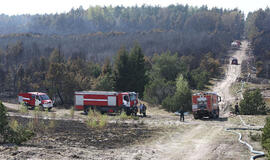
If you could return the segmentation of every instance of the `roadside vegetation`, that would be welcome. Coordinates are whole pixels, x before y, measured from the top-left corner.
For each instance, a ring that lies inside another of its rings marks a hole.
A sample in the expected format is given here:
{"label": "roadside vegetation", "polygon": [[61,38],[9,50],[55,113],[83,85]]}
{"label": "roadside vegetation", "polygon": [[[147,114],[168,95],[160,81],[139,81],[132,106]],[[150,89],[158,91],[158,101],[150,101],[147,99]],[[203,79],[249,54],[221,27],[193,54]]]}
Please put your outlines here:
{"label": "roadside vegetation", "polygon": [[89,110],[88,115],[88,116],[85,122],[88,127],[91,128],[97,128],[101,129],[105,127],[106,127],[106,126],[108,123],[108,117],[107,115],[103,115],[99,112],[93,111],[94,110]]}
{"label": "roadside vegetation", "polygon": [[262,138],[262,145],[267,151],[268,155],[268,159],[270,159],[270,117],[269,117],[267,118],[266,119],[266,123],[263,129]]}
{"label": "roadside vegetation", "polygon": [[268,113],[269,112],[267,108],[261,93],[259,89],[255,89],[257,90],[246,90],[243,95],[243,100],[240,101],[240,113],[246,115],[264,115]]}
{"label": "roadside vegetation", "polygon": [[3,105],[1,101],[0,102],[0,141],[3,143],[11,143],[20,144],[25,141],[26,141],[32,137],[34,136],[34,135],[33,131],[26,127],[22,125],[15,120],[11,120],[13,121],[8,120],[6,107]]}
{"label": "roadside vegetation", "polygon": [[254,12],[248,14],[245,24],[245,34],[248,39],[251,43],[251,47],[252,47],[255,58],[256,75],[259,77],[270,78],[269,65],[270,56],[269,58],[270,48],[270,31],[269,33],[270,27],[270,11],[268,7],[265,9],[260,9]]}

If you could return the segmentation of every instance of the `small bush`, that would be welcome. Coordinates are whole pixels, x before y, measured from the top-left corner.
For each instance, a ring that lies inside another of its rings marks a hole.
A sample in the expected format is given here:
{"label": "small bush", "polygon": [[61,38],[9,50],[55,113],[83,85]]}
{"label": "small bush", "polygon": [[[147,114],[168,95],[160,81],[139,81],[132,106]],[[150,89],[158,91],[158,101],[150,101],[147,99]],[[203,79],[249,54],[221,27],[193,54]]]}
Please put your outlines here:
{"label": "small bush", "polygon": [[121,112],[120,117],[119,115],[120,120],[125,120],[129,119],[129,115],[128,117],[127,114],[125,112]]}
{"label": "small bush", "polygon": [[10,143],[14,143],[18,145],[21,144],[21,143],[26,141],[31,138],[34,134],[31,130],[26,128],[21,125],[18,125],[17,129],[15,130],[17,131],[10,129],[9,131],[9,135],[7,137],[8,142]]}
{"label": "small bush", "polygon": [[99,126],[100,128],[104,128],[107,124],[108,120],[108,116],[106,115],[102,115],[100,118],[99,122]]}
{"label": "small bush", "polygon": [[268,154],[269,157],[270,151],[270,117],[269,117],[267,118],[266,119],[266,123],[262,131],[263,131],[261,140],[262,144],[263,147],[267,150]]}
{"label": "small bush", "polygon": [[74,111],[74,106],[72,106],[70,110],[70,115],[72,119],[74,119],[74,115],[75,109]]}
{"label": "small bush", "polygon": [[11,128],[12,129],[15,131],[17,131],[19,125],[17,120],[12,120],[9,124],[9,125]]}
{"label": "small bush", "polygon": [[6,143],[6,142],[9,143],[21,144],[22,142],[26,141],[31,138],[34,134],[32,131],[24,127],[15,120],[13,120],[9,123],[8,124],[7,113],[6,107],[2,104],[1,100],[0,102],[0,135],[3,139],[3,142]]}
{"label": "small bush", "polygon": [[139,120],[139,117],[137,116],[132,116],[134,115],[130,116],[131,118],[131,119],[135,120]]}
{"label": "small bush", "polygon": [[23,103],[22,102],[20,109],[20,113],[24,114],[28,114],[29,112],[27,106]]}
{"label": "small bush", "polygon": [[250,140],[257,141],[261,140],[261,135],[258,133],[254,134],[251,132],[249,132],[249,137],[252,139]]}
{"label": "small bush", "polygon": [[91,128],[103,128],[107,125],[108,121],[108,117],[107,115],[103,115],[98,112],[97,112],[90,110],[88,114],[87,120],[86,121],[86,125]]}
{"label": "small bush", "polygon": [[261,93],[259,89],[255,89],[257,90],[249,91],[245,91],[243,96],[244,98],[244,99],[240,101],[240,113],[246,115],[265,115],[267,113],[267,109],[263,98]]}

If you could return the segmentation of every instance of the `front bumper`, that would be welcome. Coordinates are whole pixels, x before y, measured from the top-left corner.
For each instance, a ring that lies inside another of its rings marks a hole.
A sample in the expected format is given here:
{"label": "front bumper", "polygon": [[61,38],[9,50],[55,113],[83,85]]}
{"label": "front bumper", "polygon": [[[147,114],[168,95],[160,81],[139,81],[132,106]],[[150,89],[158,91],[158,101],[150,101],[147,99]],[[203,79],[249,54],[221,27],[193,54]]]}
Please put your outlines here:
{"label": "front bumper", "polygon": [[46,108],[52,108],[53,106],[53,104],[51,103],[46,103],[48,104],[43,104],[43,107]]}

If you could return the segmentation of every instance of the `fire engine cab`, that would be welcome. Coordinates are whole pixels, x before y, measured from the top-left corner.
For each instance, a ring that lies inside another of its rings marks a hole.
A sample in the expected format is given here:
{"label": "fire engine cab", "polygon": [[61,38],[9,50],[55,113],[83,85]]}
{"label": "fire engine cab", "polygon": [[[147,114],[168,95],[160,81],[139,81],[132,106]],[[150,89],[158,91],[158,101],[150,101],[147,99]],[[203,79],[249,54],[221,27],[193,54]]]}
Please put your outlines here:
{"label": "fire engine cab", "polygon": [[133,92],[125,92],[95,91],[77,91],[79,92],[75,92],[75,101],[74,99],[75,104],[75,108],[79,110],[83,110],[87,114],[89,110],[89,109],[96,110],[100,111],[101,113],[110,112],[108,113],[120,112],[123,110],[125,111],[127,115],[135,114],[136,115],[138,111],[137,105],[138,103],[138,98],[137,93]]}
{"label": "fire engine cab", "polygon": [[219,116],[219,108],[218,104],[221,100],[221,97],[216,94],[217,93],[211,92],[199,92],[201,93],[196,93],[192,95],[192,108],[194,119],[199,119],[205,117],[214,118],[218,118]]}
{"label": "fire engine cab", "polygon": [[29,92],[25,93],[20,93],[18,96],[18,101],[19,103],[23,103],[27,106],[33,109],[35,106],[39,106],[43,111],[46,107],[49,111],[51,110],[53,106],[53,102],[46,93],[36,92]]}

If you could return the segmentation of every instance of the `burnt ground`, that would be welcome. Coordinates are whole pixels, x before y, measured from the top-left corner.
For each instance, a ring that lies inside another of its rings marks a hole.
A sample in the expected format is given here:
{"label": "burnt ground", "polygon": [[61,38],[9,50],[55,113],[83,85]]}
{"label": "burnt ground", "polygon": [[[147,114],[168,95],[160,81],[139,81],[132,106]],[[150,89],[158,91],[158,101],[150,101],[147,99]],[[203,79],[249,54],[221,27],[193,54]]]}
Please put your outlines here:
{"label": "burnt ground", "polygon": [[[114,149],[126,147],[132,145],[150,138],[161,129],[155,128],[150,128],[143,124],[133,123],[109,123],[106,127],[102,128],[89,128],[86,124],[79,121],[68,120],[45,120],[39,119],[39,124],[49,126],[50,121],[54,121],[55,126],[53,128],[45,130],[43,129],[38,129],[34,137],[18,147],[21,148],[31,148],[47,150],[53,150],[57,152],[61,153],[61,148],[67,151],[67,148],[79,148],[89,150],[93,149],[98,150]],[[15,148],[19,148],[17,147],[12,145],[2,144],[0,146],[0,159],[8,159],[12,158],[17,159],[24,159],[31,158],[35,157],[35,154],[39,154],[37,159],[42,159],[42,154],[44,154],[44,151],[40,153],[32,150],[24,151],[20,151]],[[10,117],[16,120],[23,125],[27,125],[33,119],[29,118],[17,117]],[[71,158],[79,158],[78,153],[74,153],[74,157],[68,157]]]}
{"label": "burnt ground", "polygon": [[[57,142],[58,145],[64,145],[70,147],[82,147],[80,148],[94,147],[98,149],[110,149],[119,148],[136,143],[138,141],[138,137],[140,137],[140,140],[146,139],[151,137],[152,133],[157,131],[158,129],[150,128],[145,125],[141,124],[117,123],[112,123],[103,128],[90,128],[84,123],[77,121],[58,120],[54,120],[55,126],[54,128],[45,131],[43,130],[36,131],[36,135],[29,141],[28,141],[22,145],[42,146],[41,145],[47,148],[53,148]],[[31,120],[27,118],[18,117],[12,117],[25,125]],[[38,120],[44,122],[38,122],[41,124],[49,125],[49,120]]]}

